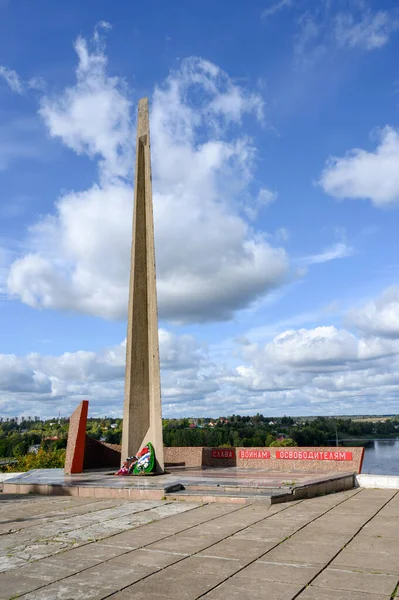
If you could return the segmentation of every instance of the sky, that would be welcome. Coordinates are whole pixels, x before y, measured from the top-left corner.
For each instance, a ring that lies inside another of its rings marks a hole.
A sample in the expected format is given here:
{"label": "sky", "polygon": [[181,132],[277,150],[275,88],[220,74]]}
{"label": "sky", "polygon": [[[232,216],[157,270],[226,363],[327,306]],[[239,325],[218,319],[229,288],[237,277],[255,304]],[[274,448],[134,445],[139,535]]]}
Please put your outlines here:
{"label": "sky", "polygon": [[288,0],[187,2],[152,0],[141,2],[0,0],[0,417],[69,415],[83,398],[90,400],[90,416],[122,416],[128,286],[132,220],[136,113],[138,98],[149,97],[163,411],[163,417],[208,416],[239,414],[292,415],[399,414],[399,237],[399,7],[390,0]]}

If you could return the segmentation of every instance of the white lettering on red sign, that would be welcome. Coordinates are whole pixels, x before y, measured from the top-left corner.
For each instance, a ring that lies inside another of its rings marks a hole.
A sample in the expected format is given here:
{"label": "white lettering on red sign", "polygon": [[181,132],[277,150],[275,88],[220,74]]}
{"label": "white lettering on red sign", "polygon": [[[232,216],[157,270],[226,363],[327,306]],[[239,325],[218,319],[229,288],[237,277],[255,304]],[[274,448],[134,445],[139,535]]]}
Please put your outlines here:
{"label": "white lettering on red sign", "polygon": [[299,460],[319,460],[342,461],[353,461],[352,452],[336,451],[312,451],[290,450],[276,450],[276,459]]}
{"label": "white lettering on red sign", "polygon": [[269,459],[270,457],[270,451],[258,450],[240,450],[239,453],[239,458],[242,459]]}
{"label": "white lettering on red sign", "polygon": [[235,451],[231,449],[212,449],[212,458],[233,459],[235,458]]}

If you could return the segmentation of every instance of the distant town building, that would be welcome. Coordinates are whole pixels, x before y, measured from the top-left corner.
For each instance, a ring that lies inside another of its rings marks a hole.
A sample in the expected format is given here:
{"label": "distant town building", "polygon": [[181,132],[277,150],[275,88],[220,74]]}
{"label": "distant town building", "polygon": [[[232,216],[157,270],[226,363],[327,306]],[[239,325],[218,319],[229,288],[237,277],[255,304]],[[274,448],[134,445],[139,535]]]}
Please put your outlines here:
{"label": "distant town building", "polygon": [[29,453],[33,453],[36,454],[40,448],[40,444],[33,444],[35,445],[31,445],[28,450]]}

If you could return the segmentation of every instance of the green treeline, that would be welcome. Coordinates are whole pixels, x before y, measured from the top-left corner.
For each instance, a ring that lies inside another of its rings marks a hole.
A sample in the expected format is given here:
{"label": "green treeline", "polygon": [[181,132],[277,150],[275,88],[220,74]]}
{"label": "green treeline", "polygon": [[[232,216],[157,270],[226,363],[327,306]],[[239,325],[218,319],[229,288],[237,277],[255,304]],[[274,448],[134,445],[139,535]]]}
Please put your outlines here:
{"label": "green treeline", "polygon": [[[205,418],[163,419],[163,437],[165,446],[207,446],[214,447],[229,446],[258,447],[266,446],[295,445],[299,446],[366,445],[368,440],[381,437],[394,437],[399,435],[399,417],[366,419],[321,417],[268,417],[258,414],[254,416],[234,415],[215,419]],[[41,420],[37,419],[18,422],[14,419],[3,420],[0,424],[0,461],[12,460],[41,451],[40,457],[43,461],[58,462],[58,457],[62,457],[66,447],[69,423],[67,419]],[[105,418],[88,418],[87,427],[88,435],[98,440],[120,445],[122,432],[122,419]],[[53,453],[47,456],[42,452]]]}
{"label": "green treeline", "polygon": [[[66,449],[69,424],[68,419],[32,420],[25,420],[18,422],[14,419],[0,421],[0,459],[16,459],[29,453],[36,453],[40,450],[48,452],[56,452]],[[117,444],[120,443],[122,428],[122,419],[88,419],[87,426],[87,434],[95,439]]]}
{"label": "green treeline", "polygon": [[254,416],[244,416],[234,415],[217,419],[174,419],[164,420],[163,437],[165,446],[236,446],[249,447],[279,445],[314,446],[326,446],[339,445],[366,445],[368,440],[380,437],[389,437],[399,435],[399,417],[393,417],[384,421],[374,420],[356,420],[348,418],[332,418],[328,417],[300,418],[284,417],[280,418],[268,417],[258,414]]}

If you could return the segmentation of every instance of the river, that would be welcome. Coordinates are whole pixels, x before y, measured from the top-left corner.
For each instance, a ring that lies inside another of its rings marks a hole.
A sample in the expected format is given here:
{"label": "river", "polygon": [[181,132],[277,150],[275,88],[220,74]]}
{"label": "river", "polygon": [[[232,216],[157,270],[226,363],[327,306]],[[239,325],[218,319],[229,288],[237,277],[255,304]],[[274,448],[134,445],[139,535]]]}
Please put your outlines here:
{"label": "river", "polygon": [[372,446],[365,448],[365,452],[362,473],[369,474],[399,475],[399,438],[394,439],[384,440],[375,440]]}

